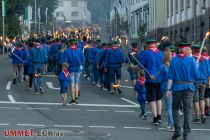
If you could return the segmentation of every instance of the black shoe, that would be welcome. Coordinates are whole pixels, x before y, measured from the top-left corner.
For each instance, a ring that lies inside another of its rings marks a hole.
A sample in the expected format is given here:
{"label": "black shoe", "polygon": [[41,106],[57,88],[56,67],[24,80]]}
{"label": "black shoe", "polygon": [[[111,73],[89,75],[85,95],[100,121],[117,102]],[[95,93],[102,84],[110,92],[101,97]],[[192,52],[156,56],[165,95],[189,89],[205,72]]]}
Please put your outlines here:
{"label": "black shoe", "polygon": [[154,117],[153,122],[154,125],[156,126],[160,125],[159,124],[157,117]]}
{"label": "black shoe", "polygon": [[75,104],[78,104],[80,102],[77,100],[75,100]]}
{"label": "black shoe", "polygon": [[197,124],[201,124],[201,120],[198,118],[196,118],[191,122]]}
{"label": "black shoe", "polygon": [[75,104],[75,100],[72,100],[68,103],[71,104]]}
{"label": "black shoe", "polygon": [[42,96],[44,93],[44,91],[42,87],[39,88],[39,92]]}
{"label": "black shoe", "polygon": [[117,89],[119,94],[122,94],[122,91],[119,89]]}
{"label": "black shoe", "polygon": [[201,118],[201,123],[205,123],[206,121],[206,116],[202,115]]}
{"label": "black shoe", "polygon": [[160,125],[162,123],[161,116],[162,115],[157,115],[157,119]]}
{"label": "black shoe", "polygon": [[173,133],[175,134],[172,136],[172,140],[174,140],[180,137],[182,135],[180,134]]}
{"label": "black shoe", "polygon": [[14,77],[13,82],[13,84],[16,84],[16,79]]}

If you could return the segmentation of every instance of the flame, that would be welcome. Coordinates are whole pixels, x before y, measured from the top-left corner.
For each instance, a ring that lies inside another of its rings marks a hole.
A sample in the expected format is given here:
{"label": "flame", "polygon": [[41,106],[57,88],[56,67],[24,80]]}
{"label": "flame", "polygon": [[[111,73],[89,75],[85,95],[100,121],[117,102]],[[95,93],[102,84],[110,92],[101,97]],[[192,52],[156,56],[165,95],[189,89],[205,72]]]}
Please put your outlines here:
{"label": "flame", "polygon": [[168,37],[166,36],[164,36],[160,39],[163,40]]}
{"label": "flame", "polygon": [[118,39],[120,44],[122,43],[122,39],[120,38]]}
{"label": "flame", "polygon": [[0,40],[2,40],[2,36],[0,36]]}
{"label": "flame", "polygon": [[210,32],[207,32],[205,36],[205,39],[207,39],[207,38],[210,34]]}
{"label": "flame", "polygon": [[126,37],[126,41],[125,42],[127,46],[129,42],[129,41],[128,37]]}
{"label": "flame", "polygon": [[116,88],[120,87],[120,85],[113,85],[114,88]]}
{"label": "flame", "polygon": [[14,44],[16,41],[16,36],[13,40]]}

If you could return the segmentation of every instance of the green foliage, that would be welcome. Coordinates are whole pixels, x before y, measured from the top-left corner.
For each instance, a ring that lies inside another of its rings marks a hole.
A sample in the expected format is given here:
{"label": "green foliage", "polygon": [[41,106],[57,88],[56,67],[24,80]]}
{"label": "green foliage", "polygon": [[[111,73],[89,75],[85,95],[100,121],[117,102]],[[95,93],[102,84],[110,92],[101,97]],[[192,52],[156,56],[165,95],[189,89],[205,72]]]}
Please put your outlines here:
{"label": "green foliage", "polygon": [[[9,38],[13,38],[16,35],[21,34],[21,27],[20,23],[19,18],[21,15],[24,15],[24,9],[27,5],[31,5],[33,9],[36,9],[34,8],[35,2],[34,4],[35,0],[6,0],[6,8],[5,25],[5,35],[11,37]],[[58,4],[58,0],[37,0],[37,10],[39,6],[41,10],[41,21],[44,22],[45,20],[45,10],[47,6],[48,8],[48,17],[51,17],[47,19],[50,20],[52,20],[52,12],[57,8]],[[2,36],[2,25],[1,23],[0,29],[0,33]],[[2,16],[2,7],[2,6],[0,6],[0,12]],[[0,17],[0,21],[2,24],[2,17],[1,15]],[[32,16],[34,20],[34,10],[33,11],[33,15]],[[38,16],[37,17],[38,19]]]}
{"label": "green foliage", "polygon": [[137,34],[141,42],[141,43],[145,42],[145,38],[146,28],[146,23],[142,22],[144,21],[139,21],[139,25],[138,29]]}

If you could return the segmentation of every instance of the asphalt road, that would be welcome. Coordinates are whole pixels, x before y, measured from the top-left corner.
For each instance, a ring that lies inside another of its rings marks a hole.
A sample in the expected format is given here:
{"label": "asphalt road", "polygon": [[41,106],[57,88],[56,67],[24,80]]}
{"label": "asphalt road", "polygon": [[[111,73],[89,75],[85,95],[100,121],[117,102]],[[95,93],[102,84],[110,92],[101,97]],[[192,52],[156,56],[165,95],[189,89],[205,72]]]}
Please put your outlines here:
{"label": "asphalt road", "polygon": [[[154,140],[170,140],[173,133],[167,132],[166,129],[166,120],[163,115],[163,123],[158,127],[152,126],[152,116],[148,108],[147,111],[149,115],[147,120],[143,120],[139,117],[140,111],[139,107],[133,95],[132,89],[123,88],[123,94],[112,95],[93,85],[87,80],[82,77],[81,80],[81,94],[78,105],[70,105],[63,107],[61,104],[58,87],[58,82],[56,78],[44,78],[44,87],[45,93],[43,96],[39,95],[35,95],[33,91],[27,91],[26,87],[24,83],[18,83],[15,85],[11,84],[12,78],[12,69],[11,60],[7,59],[0,59],[0,140],[8,139],[9,140],[53,140],[51,139],[60,140]],[[210,119],[208,117],[207,124],[197,125],[193,125],[190,140],[210,140]],[[31,130],[37,134],[32,137],[5,137],[5,130]],[[48,137],[38,136],[38,132],[59,132],[65,136],[61,136],[53,137],[49,135]],[[130,81],[126,82],[129,76],[125,69],[123,71],[123,85],[130,87]],[[68,96],[68,100],[71,101],[70,96]]]}

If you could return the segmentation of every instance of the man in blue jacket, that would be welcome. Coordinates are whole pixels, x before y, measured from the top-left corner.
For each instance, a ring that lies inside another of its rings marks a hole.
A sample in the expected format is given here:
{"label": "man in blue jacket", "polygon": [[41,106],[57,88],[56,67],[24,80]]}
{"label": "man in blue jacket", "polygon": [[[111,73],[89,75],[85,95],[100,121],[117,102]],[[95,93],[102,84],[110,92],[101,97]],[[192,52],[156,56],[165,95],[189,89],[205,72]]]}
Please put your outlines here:
{"label": "man in blue jacket", "polygon": [[[122,52],[119,48],[118,42],[117,41],[113,41],[112,44],[113,44],[111,49],[108,50],[106,54],[105,62],[105,66],[108,67],[109,73],[108,71],[109,75],[109,79],[111,86],[112,90],[110,92],[113,94],[115,94],[115,91],[113,90],[119,90],[117,91],[121,94],[120,86],[121,78],[121,73],[122,63],[124,63],[125,59],[124,60],[124,56]],[[114,81],[117,86],[118,87],[114,87]],[[116,83],[115,80],[115,76],[116,78]]]}
{"label": "man in blue jacket", "polygon": [[[184,130],[183,134],[184,140],[188,140],[188,136],[190,133],[192,114],[192,108],[193,94],[195,91],[194,83],[196,79],[199,79],[199,72],[195,62],[194,58],[187,55],[187,50],[190,46],[190,44],[182,43],[180,44],[179,45],[179,51],[178,55],[173,58],[170,65],[169,70],[167,86],[167,93],[166,93],[168,97],[172,97],[172,92],[173,90],[172,106],[175,131],[173,137],[172,135],[172,139],[176,139],[181,136],[181,128],[179,112],[180,107],[182,101],[184,117],[184,121],[183,130]],[[173,85],[172,87],[172,83],[173,81]]]}
{"label": "man in blue jacket", "polygon": [[[158,78],[157,78],[159,74],[159,69],[162,63],[163,58],[163,54],[157,47],[157,43],[156,41],[151,39],[152,40],[147,40],[146,44],[147,46],[146,50],[142,53],[139,61],[147,70],[152,76],[148,75],[148,73],[146,73],[146,84],[145,82],[146,90],[146,96],[154,118],[153,119],[153,124],[155,125],[159,125],[157,124],[161,123],[161,118],[162,100],[161,102],[162,96],[160,88],[160,82]],[[139,67],[141,67],[140,65]]]}
{"label": "man in blue jacket", "polygon": [[78,99],[80,76],[82,70],[81,67],[83,65],[84,61],[84,55],[81,49],[76,46],[77,41],[75,40],[77,39],[71,39],[67,41],[69,46],[65,52],[65,63],[66,61],[69,65],[70,78],[71,80],[70,88],[72,96],[72,100],[71,100],[70,104],[78,104],[79,100]]}
{"label": "man in blue jacket", "polygon": [[[205,58],[201,55],[200,59],[199,57],[198,68],[200,75],[199,79],[196,80],[194,84],[195,84],[195,88],[196,88],[193,99],[195,114],[196,116],[194,120],[193,119],[193,123],[198,123],[196,124],[204,123],[206,122],[206,118],[204,110],[205,109],[204,98],[205,91],[207,83],[209,86],[210,80],[209,82],[210,76],[210,70],[208,62],[208,60],[204,59]],[[201,47],[199,44],[194,44],[193,46],[192,44],[193,53],[193,57],[197,62],[198,57]]]}
{"label": "man in blue jacket", "polygon": [[[13,52],[12,51],[11,59],[12,57],[13,71],[13,84],[16,84],[16,80],[17,78],[20,82],[21,78],[21,75],[22,67],[25,62],[27,57],[27,53],[23,46],[22,47],[21,41],[20,43],[19,41],[15,43],[16,46]],[[16,73],[18,73],[18,78],[16,74]]]}
{"label": "man in blue jacket", "polygon": [[40,94],[38,93],[43,94],[44,92],[42,86],[43,81],[43,77],[42,77],[44,69],[44,65],[46,64],[48,59],[47,60],[47,56],[46,52],[41,46],[38,42],[39,41],[36,41],[33,48],[30,50],[29,55],[30,53],[30,58],[33,68],[34,82],[35,94]]}
{"label": "man in blue jacket", "polygon": [[97,45],[95,41],[94,41],[91,47],[89,48],[88,53],[89,69],[90,79],[93,84],[98,84],[99,76],[99,71],[97,67],[96,66],[96,56],[99,50],[97,47]]}

